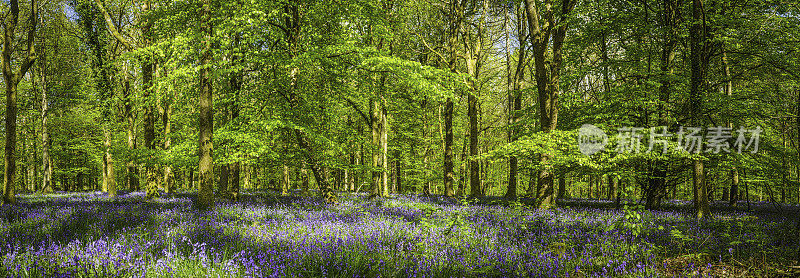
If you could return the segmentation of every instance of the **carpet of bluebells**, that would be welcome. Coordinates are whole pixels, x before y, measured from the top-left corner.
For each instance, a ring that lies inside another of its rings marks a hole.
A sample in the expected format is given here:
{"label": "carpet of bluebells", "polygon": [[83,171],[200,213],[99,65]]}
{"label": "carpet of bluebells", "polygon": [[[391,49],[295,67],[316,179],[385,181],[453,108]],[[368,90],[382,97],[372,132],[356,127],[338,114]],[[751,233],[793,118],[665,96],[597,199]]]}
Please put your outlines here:
{"label": "carpet of bluebells", "polygon": [[798,246],[794,231],[797,207],[776,207],[769,204],[753,204],[750,212],[741,202],[737,208],[715,203],[713,220],[694,221],[690,203],[672,202],[663,210],[649,212],[631,206],[615,210],[610,202],[593,200],[566,200],[555,210],[537,211],[522,203],[505,203],[491,198],[476,200],[415,196],[398,196],[382,199],[370,199],[363,195],[343,195],[339,204],[327,206],[317,197],[285,197],[267,192],[245,193],[239,202],[219,202],[212,211],[200,212],[192,208],[191,194],[166,195],[146,202],[142,193],[132,192],[112,200],[101,193],[65,193],[45,195],[20,195],[18,205],[0,207],[0,277],[599,277],[653,277],[738,276],[746,277],[791,276]]}

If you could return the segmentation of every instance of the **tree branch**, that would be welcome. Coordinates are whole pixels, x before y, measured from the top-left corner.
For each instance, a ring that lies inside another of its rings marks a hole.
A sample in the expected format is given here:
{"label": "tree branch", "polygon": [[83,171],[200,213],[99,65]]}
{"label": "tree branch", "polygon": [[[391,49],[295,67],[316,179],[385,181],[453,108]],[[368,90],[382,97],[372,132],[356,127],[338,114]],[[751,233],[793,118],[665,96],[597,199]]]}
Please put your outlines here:
{"label": "tree branch", "polygon": [[100,0],[94,0],[99,9],[102,13],[107,25],[110,34],[125,47],[128,51],[133,51],[134,49],[130,42],[123,37],[116,27],[113,21],[108,12]]}

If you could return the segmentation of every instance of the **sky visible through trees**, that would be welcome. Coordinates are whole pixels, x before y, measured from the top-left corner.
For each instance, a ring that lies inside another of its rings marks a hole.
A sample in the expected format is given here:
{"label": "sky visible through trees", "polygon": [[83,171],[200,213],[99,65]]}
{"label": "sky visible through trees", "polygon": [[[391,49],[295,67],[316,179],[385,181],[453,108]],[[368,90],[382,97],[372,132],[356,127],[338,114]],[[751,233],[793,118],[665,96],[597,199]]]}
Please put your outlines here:
{"label": "sky visible through trees", "polygon": [[3,195],[0,204],[0,276],[17,277],[418,277],[788,277],[800,274],[800,1],[666,0],[615,1],[546,0],[336,0],[180,0],[11,0],[2,2],[2,82]]}

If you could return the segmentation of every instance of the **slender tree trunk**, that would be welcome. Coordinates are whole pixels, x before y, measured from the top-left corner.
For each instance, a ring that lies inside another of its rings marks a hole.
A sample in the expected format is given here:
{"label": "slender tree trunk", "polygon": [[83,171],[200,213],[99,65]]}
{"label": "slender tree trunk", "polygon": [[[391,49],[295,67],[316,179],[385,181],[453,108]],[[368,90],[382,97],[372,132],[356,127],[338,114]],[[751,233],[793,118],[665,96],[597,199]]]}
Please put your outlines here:
{"label": "slender tree trunk", "polygon": [[[144,144],[149,153],[148,161],[145,166],[146,185],[145,188],[147,200],[153,198],[157,195],[158,179],[156,169],[153,164],[155,160],[153,152],[155,151],[155,113],[153,105],[146,105],[144,111],[143,126],[144,124]],[[154,68],[153,57],[145,57],[142,63],[141,68],[142,73],[143,97],[146,102],[154,93],[153,78]],[[153,24],[151,19],[146,19],[142,27],[142,31],[143,42],[145,46],[149,46],[152,40],[151,28]],[[151,2],[147,0],[142,2],[142,12],[147,13],[150,9]]]}
{"label": "slender tree trunk", "polygon": [[388,117],[386,109],[386,100],[381,95],[381,141],[381,166],[383,171],[381,172],[382,186],[383,190],[382,192],[382,196],[389,196],[389,189],[388,185],[389,177],[389,168],[387,155],[388,153]]}
{"label": "slender tree trunk", "polygon": [[731,189],[729,195],[730,198],[729,203],[731,205],[735,205],[738,200],[739,202],[739,169],[735,167],[731,171]]}
{"label": "slender tree trunk", "polygon": [[301,187],[303,195],[308,194],[309,187],[309,184],[308,169],[307,169],[305,164],[304,164],[300,171],[301,177]]}
{"label": "slender tree trunk", "polygon": [[[708,51],[710,42],[705,27],[705,13],[702,0],[693,0],[692,13],[693,20],[690,33],[691,77],[690,103],[692,116],[692,124],[698,127],[701,123],[700,119],[702,112],[702,107],[703,92],[705,89],[705,78],[708,61],[704,56]],[[693,183],[697,190],[698,204],[697,217],[698,219],[711,217],[708,202],[708,190],[705,182],[703,162],[698,159],[694,159],[694,176]]]}
{"label": "slender tree trunk", "polygon": [[104,178],[103,184],[105,189],[109,196],[113,198],[117,196],[117,190],[113,159],[111,151],[111,133],[107,126],[104,130],[104,146],[105,150],[104,159],[104,164],[105,166],[103,178]]}
{"label": "slender tree trunk", "polygon": [[285,164],[282,167],[282,181],[281,186],[282,184],[281,191],[281,195],[284,196],[288,196],[288,192],[290,187],[290,175],[289,166]]}
{"label": "slender tree trunk", "polygon": [[[130,85],[129,75],[127,72],[127,65],[123,67],[125,70],[123,80],[124,80],[123,97],[125,101],[124,110],[127,126],[126,132],[127,134],[127,145],[130,150],[134,150],[137,148],[136,139],[136,123],[135,114],[133,110],[133,96],[131,92]],[[127,186],[129,190],[134,191],[139,190],[138,166],[132,160],[127,163],[126,168],[127,168],[126,179]]]}
{"label": "slender tree trunk", "polygon": [[212,38],[213,32],[211,22],[211,0],[203,0],[201,10],[201,16],[203,21],[200,27],[200,32],[204,35],[201,60],[200,79],[199,112],[199,123],[198,134],[199,140],[198,144],[199,148],[199,193],[196,206],[202,210],[208,209],[212,207],[214,203],[213,184],[214,186],[213,167],[213,146],[212,142],[213,134],[213,118],[212,91],[211,76],[209,67],[212,61]]}
{"label": "slender tree trunk", "polygon": [[[50,193],[53,191],[51,162],[49,153],[50,149],[50,143],[48,126],[49,106],[49,102],[47,96],[48,87],[47,85],[45,68],[44,66],[40,72],[41,83],[40,85],[42,93],[41,115],[42,123],[42,133],[41,137],[42,149],[42,191],[45,193]],[[44,59],[41,64],[45,64]]]}
{"label": "slender tree trunk", "polygon": [[[454,181],[455,177],[453,159],[453,126],[454,104],[452,97],[447,97],[444,106],[444,135],[443,142],[444,146],[443,153],[443,174],[444,196],[455,196]],[[450,18],[448,29],[448,44],[447,46],[450,57],[447,65],[451,72],[457,73],[457,53],[458,35],[461,30],[463,19],[463,5],[462,1],[450,1],[449,14]]]}
{"label": "slender tree trunk", "polygon": [[396,192],[402,195],[405,191],[402,184],[402,163],[401,165],[402,157],[402,152],[398,150],[398,151],[394,152],[396,153],[395,158],[396,158],[395,165],[395,182]]}
{"label": "slender tree trunk", "polygon": [[[345,177],[344,191],[352,191],[354,187],[355,179],[355,169],[346,169],[344,173]],[[354,150],[349,153],[349,163],[351,167],[358,164],[356,152],[356,150]]]}
{"label": "slender tree trunk", "polygon": [[479,197],[483,195],[481,189],[480,162],[476,159],[479,154],[478,144],[479,139],[478,116],[479,112],[478,95],[480,92],[476,81],[480,76],[481,62],[480,60],[483,53],[483,47],[484,33],[486,13],[488,9],[486,0],[484,0],[482,12],[480,18],[480,23],[477,24],[477,36],[476,41],[469,51],[467,62],[468,73],[472,78],[469,83],[468,106],[469,142],[469,156],[467,159],[469,166],[470,194],[474,197]]}
{"label": "slender tree trunk", "polygon": [[[163,145],[164,151],[168,151],[171,147],[171,126],[172,104],[170,99],[164,105],[164,111],[162,115],[162,119],[164,127],[164,141]],[[174,183],[174,177],[173,170],[171,165],[168,164],[163,167],[163,186],[166,193],[170,193],[174,192],[175,188]]]}
{"label": "slender tree trunk", "polygon": [[382,115],[380,111],[380,104],[377,97],[372,100],[371,112],[371,123],[372,141],[374,149],[372,153],[372,188],[371,194],[374,196],[382,196],[382,174],[379,169],[383,169],[381,158],[382,144],[382,135],[381,131]]}
{"label": "slender tree trunk", "polygon": [[[351,177],[349,187],[350,185],[349,191],[354,192],[355,192],[356,188],[355,184],[360,182],[360,178],[362,175],[360,170],[353,170],[351,174]],[[357,153],[354,157],[355,161],[354,165],[357,165],[362,166],[363,162],[363,151],[362,153],[363,144],[359,144],[359,147]],[[361,132],[358,133],[361,134]]]}

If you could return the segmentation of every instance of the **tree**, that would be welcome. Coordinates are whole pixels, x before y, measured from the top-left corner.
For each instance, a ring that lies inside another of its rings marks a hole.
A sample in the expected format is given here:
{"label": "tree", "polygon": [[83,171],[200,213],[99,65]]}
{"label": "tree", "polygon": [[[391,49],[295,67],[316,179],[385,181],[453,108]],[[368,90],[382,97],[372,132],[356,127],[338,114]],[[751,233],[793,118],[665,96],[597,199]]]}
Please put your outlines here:
{"label": "tree", "polygon": [[[506,8],[506,18],[503,20],[507,30],[505,51],[507,56],[506,58],[507,96],[508,102],[507,106],[508,112],[508,142],[513,143],[518,139],[521,129],[519,125],[522,100],[521,87],[521,83],[524,78],[527,56],[527,40],[524,39],[528,35],[525,21],[520,8],[511,6]],[[513,155],[509,157],[508,182],[508,186],[505,195],[506,199],[513,200],[517,198],[518,157]],[[512,52],[510,48],[510,39],[512,35],[510,26],[512,25],[511,10],[514,11],[516,26],[516,34],[517,42],[519,46],[517,50],[516,64],[512,67]]]}
{"label": "tree", "polygon": [[214,205],[213,184],[214,186],[213,167],[213,117],[213,102],[211,78],[212,48],[212,38],[213,34],[212,17],[211,13],[212,9],[212,0],[202,0],[200,10],[200,34],[202,37],[202,48],[200,64],[200,93],[198,101],[199,111],[198,141],[199,165],[199,191],[195,206],[202,210],[210,209]]}
{"label": "tree", "polygon": [[[557,128],[560,89],[559,85],[560,75],[563,59],[562,51],[567,32],[569,16],[578,2],[573,0],[563,0],[556,4],[551,0],[545,0],[540,8],[536,0],[525,0],[526,13],[534,61],[535,76],[539,105],[540,121],[543,133],[549,133]],[[545,210],[555,205],[554,186],[554,179],[551,162],[553,158],[549,153],[541,153],[539,162],[542,169],[538,175],[538,181],[542,189],[537,195],[538,207]]]}
{"label": "tree", "polygon": [[[708,54],[711,48],[711,44],[708,35],[704,5],[702,0],[693,0],[692,11],[692,22],[690,30],[691,64],[691,89],[689,99],[691,123],[697,126],[702,123],[701,119],[703,112],[702,101],[706,86],[706,74],[708,66]],[[708,191],[703,162],[700,157],[693,159],[693,185],[695,189],[697,198],[697,219],[711,218],[708,202]]]}
{"label": "tree", "polygon": [[17,106],[17,87],[22,78],[34,63],[37,58],[34,45],[37,22],[38,24],[36,1],[32,0],[31,4],[26,42],[26,52],[17,72],[12,69],[14,49],[14,44],[16,37],[15,31],[18,26],[20,13],[18,0],[10,0],[10,8],[9,13],[5,20],[5,25],[2,56],[2,68],[5,86],[6,86],[6,111],[5,128],[6,136],[5,140],[4,177],[3,199],[1,204],[12,204],[16,202],[15,193],[16,150]]}

